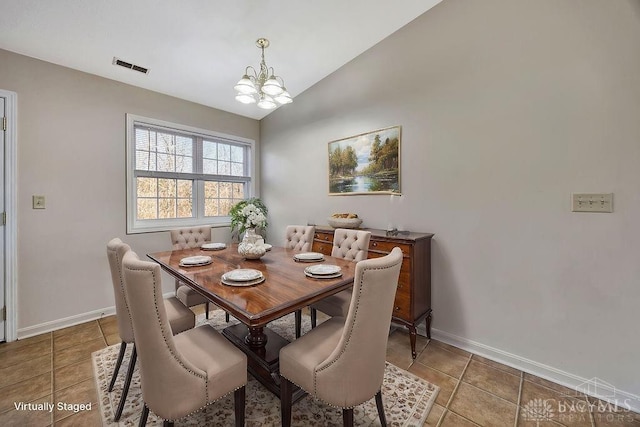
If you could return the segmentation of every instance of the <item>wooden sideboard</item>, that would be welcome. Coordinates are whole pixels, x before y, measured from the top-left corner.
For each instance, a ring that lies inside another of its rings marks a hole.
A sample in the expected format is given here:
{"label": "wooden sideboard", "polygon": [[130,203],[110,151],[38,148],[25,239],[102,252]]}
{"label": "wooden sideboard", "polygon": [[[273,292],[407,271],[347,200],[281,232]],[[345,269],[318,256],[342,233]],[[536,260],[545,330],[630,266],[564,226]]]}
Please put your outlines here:
{"label": "wooden sideboard", "polygon": [[[425,233],[401,232],[393,236],[388,236],[385,230],[367,229],[361,229],[371,233],[368,255],[368,259],[387,255],[397,245],[403,252],[403,260],[394,305],[392,321],[403,325],[409,328],[412,357],[416,359],[416,327],[424,318],[428,338],[430,338],[431,308],[431,254],[430,245],[433,234]],[[313,246],[313,250],[330,256],[333,245],[334,229],[327,226],[316,226]]]}

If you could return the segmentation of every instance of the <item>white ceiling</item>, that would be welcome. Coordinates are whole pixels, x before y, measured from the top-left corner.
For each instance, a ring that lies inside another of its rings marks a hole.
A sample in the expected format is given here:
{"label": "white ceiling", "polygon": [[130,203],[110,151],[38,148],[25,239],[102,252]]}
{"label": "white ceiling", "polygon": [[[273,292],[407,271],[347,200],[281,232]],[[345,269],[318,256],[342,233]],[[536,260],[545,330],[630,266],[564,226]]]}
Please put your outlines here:
{"label": "white ceiling", "polygon": [[[286,87],[294,98],[293,104],[280,108],[291,108],[295,103],[296,96],[441,1],[437,0],[331,0],[313,1],[291,0],[134,0],[0,0],[0,48],[122,82],[256,119],[264,117],[269,111],[238,103],[233,88],[248,65],[258,67],[260,52],[254,42],[260,37],[267,37],[272,44],[265,52],[266,63],[285,80]],[[112,65],[113,56],[150,69],[147,75]]]}

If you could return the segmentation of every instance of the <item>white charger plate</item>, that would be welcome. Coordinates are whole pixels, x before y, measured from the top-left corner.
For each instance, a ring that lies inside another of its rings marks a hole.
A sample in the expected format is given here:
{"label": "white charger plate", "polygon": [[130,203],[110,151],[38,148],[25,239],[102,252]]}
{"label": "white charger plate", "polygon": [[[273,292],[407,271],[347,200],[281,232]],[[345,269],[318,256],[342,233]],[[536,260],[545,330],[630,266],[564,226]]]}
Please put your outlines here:
{"label": "white charger plate", "polygon": [[261,271],[253,269],[238,269],[227,272],[221,276],[224,282],[245,282],[252,281],[265,278],[264,277]]}
{"label": "white charger plate", "polygon": [[201,245],[201,249],[206,250],[221,250],[226,248],[226,244],[224,243],[206,243]]}
{"label": "white charger plate", "polygon": [[267,279],[264,276],[255,280],[245,281],[237,282],[239,281],[229,281],[225,280],[223,275],[223,278],[221,279],[221,283],[225,285],[239,287],[246,287],[255,285],[263,282]]}
{"label": "white charger plate", "polygon": [[209,256],[191,256],[189,257],[185,257],[180,260],[179,265],[185,267],[196,266],[200,266],[209,264],[212,262],[212,258]]}
{"label": "white charger plate", "polygon": [[324,256],[322,253],[312,252],[303,252],[305,253],[300,253],[296,254],[293,256],[294,260],[298,261],[307,262],[315,262],[324,260]]}
{"label": "white charger plate", "polygon": [[342,272],[334,273],[336,274],[324,275],[315,275],[305,271],[305,275],[308,277],[318,279],[330,279],[337,278],[342,276]]}
{"label": "white charger plate", "polygon": [[314,275],[333,275],[337,273],[341,272],[341,267],[336,265],[322,264],[317,264],[305,268],[304,272]]}

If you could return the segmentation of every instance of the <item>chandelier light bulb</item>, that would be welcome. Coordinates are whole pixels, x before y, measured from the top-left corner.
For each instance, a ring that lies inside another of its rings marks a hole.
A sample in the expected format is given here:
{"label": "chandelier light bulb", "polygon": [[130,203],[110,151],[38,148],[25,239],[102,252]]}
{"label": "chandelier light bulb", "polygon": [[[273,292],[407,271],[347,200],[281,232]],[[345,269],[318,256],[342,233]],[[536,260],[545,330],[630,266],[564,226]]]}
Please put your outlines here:
{"label": "chandelier light bulb", "polygon": [[238,93],[235,98],[238,101],[244,104],[251,104],[256,103],[256,99],[250,94],[248,94]]}
{"label": "chandelier light bulb", "polygon": [[287,90],[283,87],[283,92],[280,94],[274,97],[275,101],[281,104],[288,104],[293,102],[293,101],[290,95]]}
{"label": "chandelier light bulb", "polygon": [[273,109],[277,107],[277,105],[272,98],[268,95],[262,95],[259,102],[257,104],[258,107],[264,109]]}
{"label": "chandelier light bulb", "polygon": [[235,90],[243,94],[253,94],[258,92],[254,84],[250,78],[246,73],[238,82],[234,87]]}
{"label": "chandelier light bulb", "polygon": [[263,85],[261,89],[263,93],[273,96],[281,94],[283,91],[281,84],[276,80],[275,76],[272,75]]}

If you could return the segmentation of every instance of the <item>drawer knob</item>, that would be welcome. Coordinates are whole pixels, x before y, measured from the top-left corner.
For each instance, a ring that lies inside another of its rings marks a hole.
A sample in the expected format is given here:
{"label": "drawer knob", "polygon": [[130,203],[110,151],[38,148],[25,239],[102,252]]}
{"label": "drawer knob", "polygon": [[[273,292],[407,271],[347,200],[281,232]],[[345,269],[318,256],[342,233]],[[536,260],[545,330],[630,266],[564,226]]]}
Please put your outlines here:
{"label": "drawer knob", "polygon": [[372,245],[372,246],[376,247],[378,245],[377,242],[373,242]]}
{"label": "drawer knob", "polygon": [[400,309],[400,307],[396,306],[395,309],[397,311],[401,310]]}

